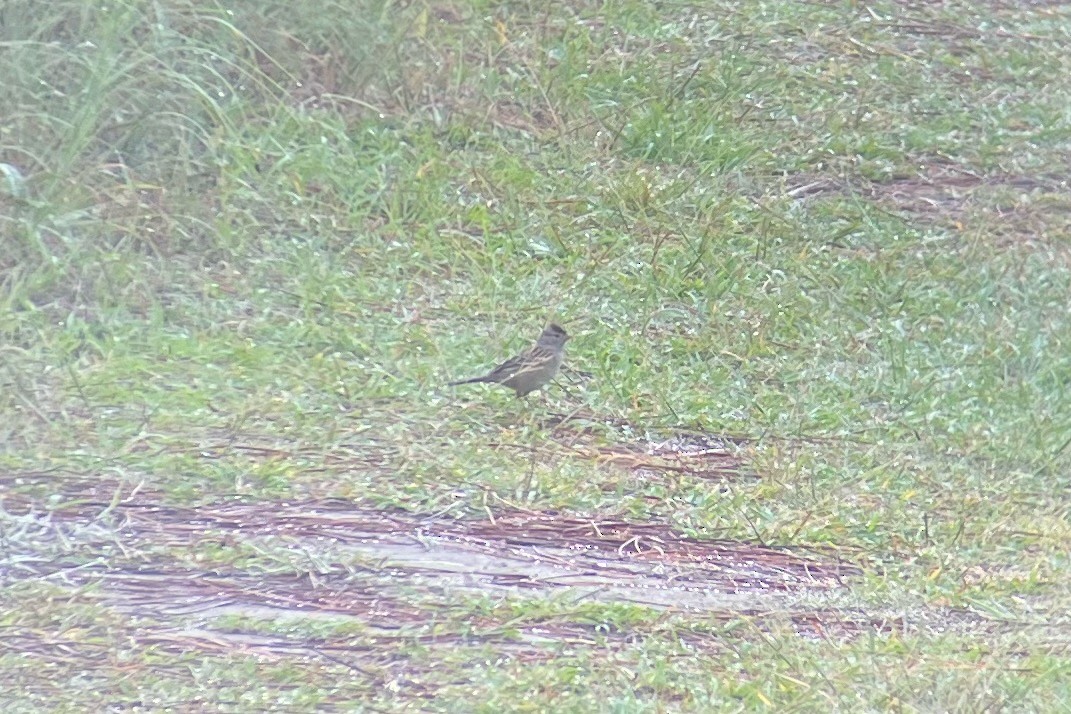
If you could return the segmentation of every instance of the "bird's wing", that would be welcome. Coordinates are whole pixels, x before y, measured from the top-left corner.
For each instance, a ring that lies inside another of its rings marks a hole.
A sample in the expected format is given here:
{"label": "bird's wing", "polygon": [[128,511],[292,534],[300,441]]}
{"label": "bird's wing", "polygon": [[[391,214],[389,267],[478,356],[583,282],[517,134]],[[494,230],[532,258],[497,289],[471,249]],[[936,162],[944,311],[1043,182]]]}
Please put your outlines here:
{"label": "bird's wing", "polygon": [[523,355],[519,355],[506,361],[492,369],[487,375],[487,379],[491,381],[501,382],[514,376],[520,373],[526,369],[527,358]]}
{"label": "bird's wing", "polygon": [[505,362],[494,369],[491,374],[497,379],[505,380],[525,373],[542,371],[547,364],[555,360],[555,351],[542,348],[534,348]]}

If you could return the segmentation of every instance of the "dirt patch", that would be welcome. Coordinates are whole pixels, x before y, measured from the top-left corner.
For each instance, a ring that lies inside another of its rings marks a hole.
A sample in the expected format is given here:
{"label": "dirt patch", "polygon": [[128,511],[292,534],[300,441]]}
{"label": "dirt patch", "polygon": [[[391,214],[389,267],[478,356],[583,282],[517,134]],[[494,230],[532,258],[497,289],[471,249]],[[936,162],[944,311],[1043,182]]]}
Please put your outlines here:
{"label": "dirt patch", "polygon": [[950,220],[962,218],[973,205],[985,204],[1008,211],[1014,210],[1023,196],[1055,195],[1064,196],[1068,189],[1068,180],[1064,174],[1047,174],[1017,175],[1009,174],[981,175],[939,160],[930,162],[920,158],[921,167],[915,175],[894,177],[886,181],[874,181],[862,180],[851,183],[822,176],[797,175],[786,184],[785,195],[796,199],[833,194],[863,196],[891,210],[901,211],[920,216],[944,217]]}
{"label": "dirt patch", "polygon": [[572,415],[557,415],[546,424],[553,429],[557,448],[564,449],[568,456],[645,475],[678,474],[712,481],[734,481],[756,477],[746,467],[739,453],[738,444],[725,437],[699,432],[674,431],[660,436],[649,434],[643,437],[607,439],[596,430],[591,422],[621,432],[642,433],[646,430],[625,422],[615,423],[584,414],[577,413]]}
{"label": "dirt patch", "polygon": [[[71,591],[61,601],[101,605],[137,621],[137,632],[123,642],[135,652],[222,656],[251,653],[266,662],[306,662],[350,668],[375,681],[387,681],[413,668],[404,652],[413,647],[489,647],[498,654],[534,662],[556,658],[563,648],[626,650],[647,639],[669,639],[699,652],[725,649],[724,625],[738,637],[788,629],[810,639],[849,639],[866,634],[947,626],[944,613],[867,612],[853,603],[850,584],[861,570],[838,552],[688,537],[666,524],[518,510],[489,511],[485,520],[461,520],[360,507],[339,498],[274,504],[231,500],[184,508],[168,505],[162,495],[116,483],[39,474],[0,478],[10,554],[0,573],[6,583],[48,583]],[[641,605],[650,613],[617,624],[581,607],[588,602]],[[25,644],[39,657],[72,664],[80,655],[63,641],[35,641],[30,627]],[[685,612],[702,613],[702,627],[680,630],[671,618]],[[64,491],[63,500],[41,498],[48,482]],[[509,606],[540,598],[552,604],[514,610]],[[489,609],[473,606],[473,597],[488,596]],[[20,490],[3,488],[18,480]]]}
{"label": "dirt patch", "polygon": [[[661,589],[711,591],[721,594],[842,587],[845,578],[859,573],[858,568],[831,552],[769,546],[729,540],[701,540],[682,535],[665,524],[632,522],[605,518],[579,518],[552,513],[522,512],[491,513],[488,520],[449,520],[400,512],[361,509],[337,499],[281,504],[243,503],[209,504],[195,509],[139,501],[112,503],[81,500],[52,509],[49,518],[53,524],[108,520],[125,543],[175,547],[212,541],[225,544],[254,539],[283,539],[300,547],[322,550],[341,545],[367,560],[374,559],[412,573],[467,574],[473,584],[544,588],[584,585],[627,590]],[[689,601],[678,591],[676,605]]]}
{"label": "dirt patch", "polygon": [[[860,570],[836,551],[781,547],[731,540],[710,540],[686,536],[665,523],[639,523],[611,517],[587,517],[513,509],[487,510],[487,518],[459,520],[397,511],[360,508],[341,498],[270,504],[246,501],[215,502],[196,507],[168,506],[158,494],[126,490],[113,483],[68,481],[63,502],[53,499],[46,510],[36,498],[15,492],[4,497],[7,513],[17,513],[28,543],[55,542],[79,543],[91,550],[113,546],[133,554],[164,548],[194,552],[205,547],[254,545],[309,554],[309,560],[324,567],[358,569],[426,587],[462,591],[563,595],[571,598],[640,603],[659,608],[738,611],[780,606],[788,599],[773,596],[840,589]],[[20,562],[26,572],[49,570],[56,559],[41,553]],[[665,447],[668,453],[679,454],[679,445]],[[697,459],[709,458],[704,451],[695,451]]]}
{"label": "dirt patch", "polygon": [[594,461],[645,474],[685,474],[701,479],[719,481],[732,481],[748,476],[734,450],[722,443],[707,437],[698,437],[690,439],[680,435],[663,441],[654,441],[637,444],[617,444],[582,447],[577,449],[577,453]]}

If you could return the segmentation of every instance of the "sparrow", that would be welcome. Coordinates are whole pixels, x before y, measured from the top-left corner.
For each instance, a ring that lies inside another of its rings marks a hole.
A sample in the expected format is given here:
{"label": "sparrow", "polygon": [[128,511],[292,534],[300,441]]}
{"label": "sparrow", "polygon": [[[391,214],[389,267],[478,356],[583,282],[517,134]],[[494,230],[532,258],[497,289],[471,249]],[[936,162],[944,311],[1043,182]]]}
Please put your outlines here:
{"label": "sparrow", "polygon": [[485,375],[449,383],[449,386],[480,382],[497,383],[514,390],[518,398],[543,387],[555,377],[562,363],[565,343],[570,337],[562,327],[551,322],[544,330],[534,345],[527,350],[495,367]]}

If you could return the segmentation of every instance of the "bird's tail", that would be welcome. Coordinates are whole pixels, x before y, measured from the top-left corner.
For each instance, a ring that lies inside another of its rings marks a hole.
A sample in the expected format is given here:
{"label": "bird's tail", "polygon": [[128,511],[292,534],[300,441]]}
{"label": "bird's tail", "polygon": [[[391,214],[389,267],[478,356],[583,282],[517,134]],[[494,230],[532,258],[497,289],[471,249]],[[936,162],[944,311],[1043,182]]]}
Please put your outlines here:
{"label": "bird's tail", "polygon": [[482,382],[491,381],[485,376],[481,376],[457,381],[449,382],[447,386],[454,386],[472,383],[478,383]]}

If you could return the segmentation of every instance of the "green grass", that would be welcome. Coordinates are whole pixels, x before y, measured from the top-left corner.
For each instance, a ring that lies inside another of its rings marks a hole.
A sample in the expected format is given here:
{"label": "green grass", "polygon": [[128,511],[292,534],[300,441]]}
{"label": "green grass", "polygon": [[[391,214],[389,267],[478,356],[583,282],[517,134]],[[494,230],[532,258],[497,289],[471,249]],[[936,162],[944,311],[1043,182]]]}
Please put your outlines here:
{"label": "green grass", "polygon": [[[0,622],[18,641],[0,657],[0,686],[22,710],[195,701],[235,710],[341,708],[515,711],[818,710],[1056,711],[1068,699],[1071,512],[1071,226],[1066,176],[1071,147],[1068,12],[1058,5],[570,2],[283,4],[263,0],[238,6],[129,0],[109,5],[10,3],[0,10],[0,158],[26,179],[0,183],[0,501],[6,589]],[[697,537],[834,550],[863,568],[837,606],[855,612],[910,612],[909,627],[807,637],[769,612],[669,612],[618,603],[576,603],[517,592],[458,596],[425,580],[377,581],[377,588],[420,613],[411,628],[381,639],[312,621],[278,633],[269,617],[197,623],[207,631],[261,633],[326,648],[361,636],[362,670],[282,648],[261,655],[175,635],[197,618],[124,613],[101,595],[109,586],[65,579],[49,565],[284,574],[310,583],[331,574],[363,582],[349,556],[286,535],[269,545],[235,531],[173,541],[129,540],[121,504],[140,493],[159,507],[199,509],[233,502],[275,504],[342,498],[357,508],[486,521],[511,504],[530,511],[658,523]],[[571,330],[567,364],[592,375],[524,403],[491,386],[444,387],[525,346],[550,318]],[[731,439],[744,465],[737,479],[639,472],[580,455],[572,446],[641,447],[682,430]],[[952,612],[970,616],[969,628],[918,625]],[[530,639],[516,634],[544,618],[559,629]],[[424,636],[441,632],[454,638],[437,647]]]}

